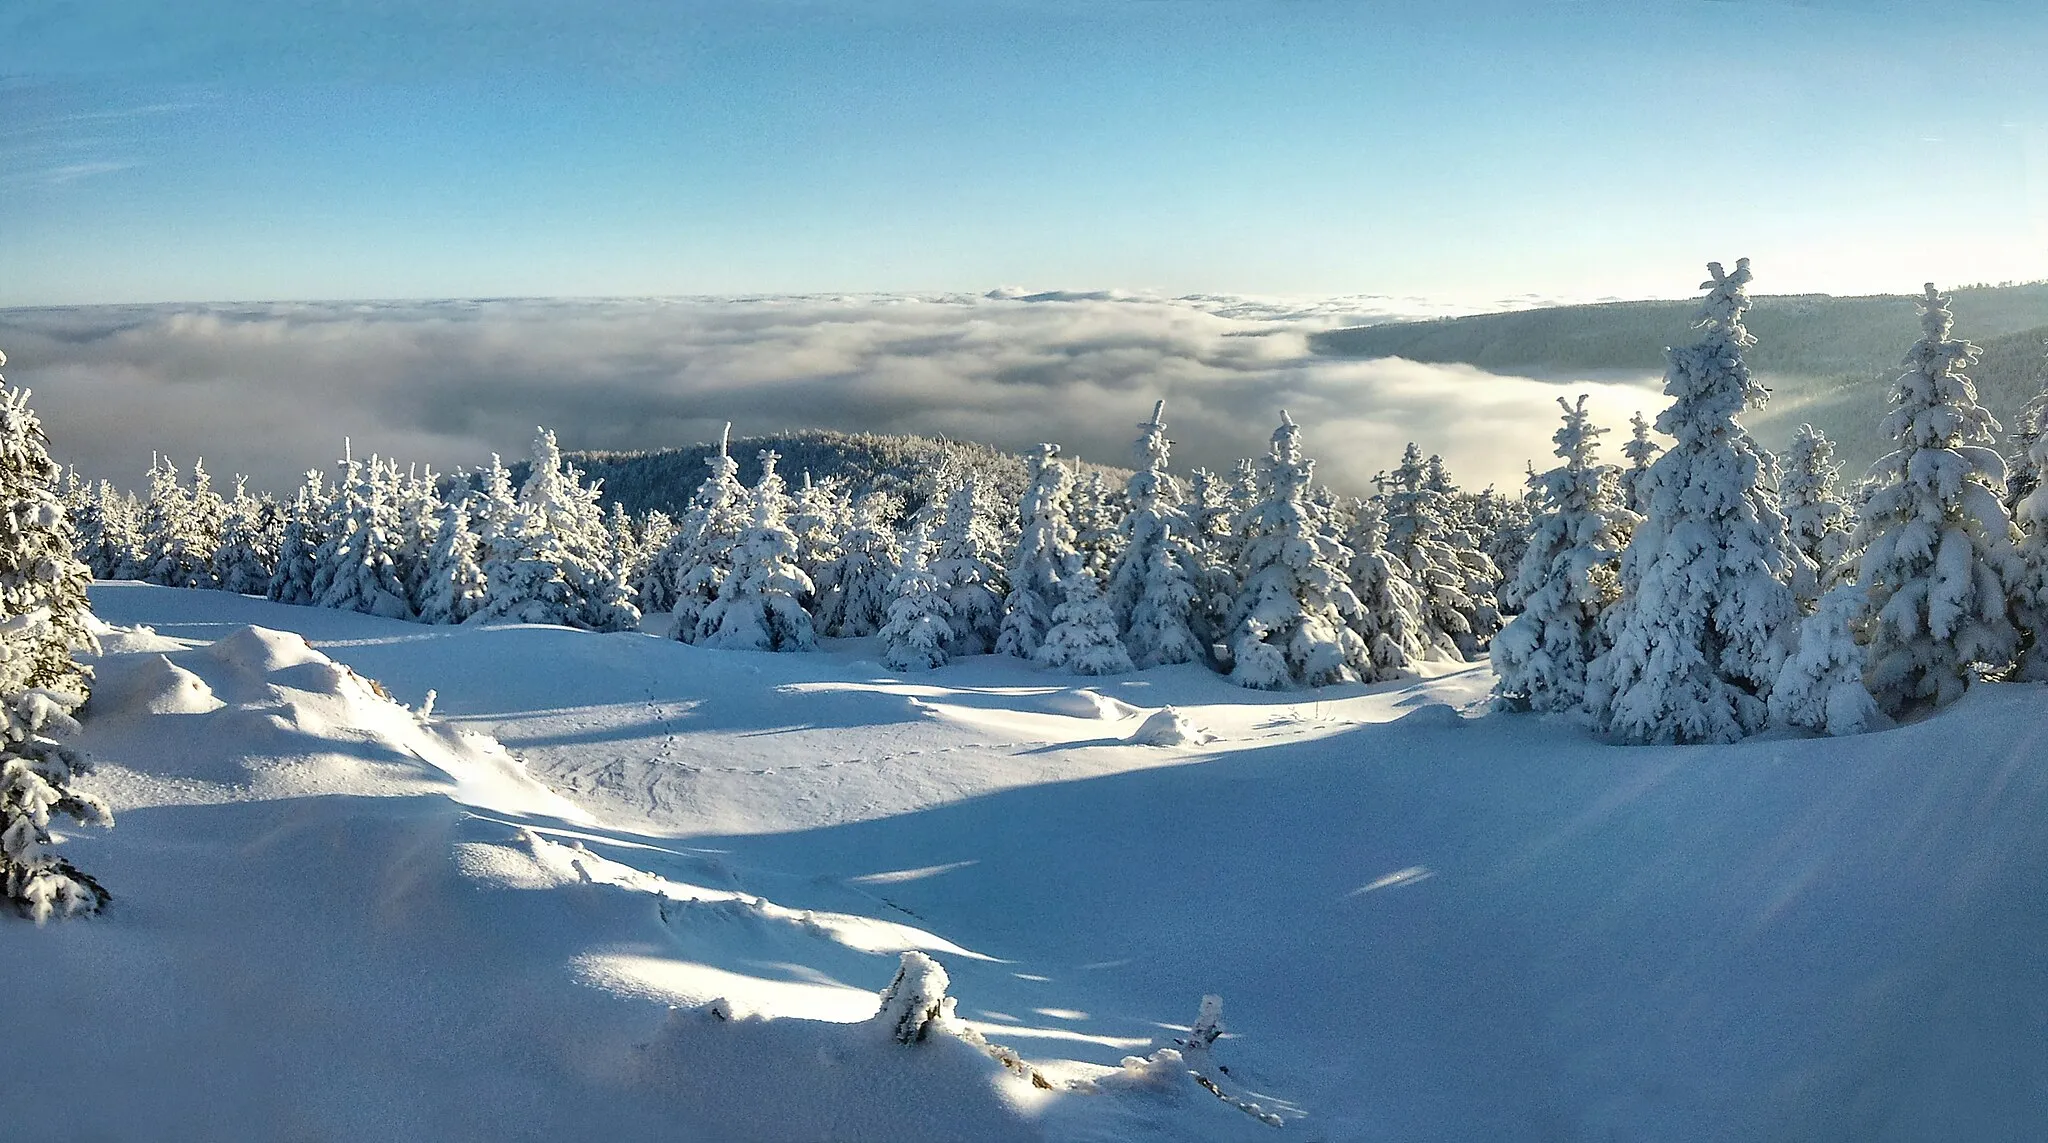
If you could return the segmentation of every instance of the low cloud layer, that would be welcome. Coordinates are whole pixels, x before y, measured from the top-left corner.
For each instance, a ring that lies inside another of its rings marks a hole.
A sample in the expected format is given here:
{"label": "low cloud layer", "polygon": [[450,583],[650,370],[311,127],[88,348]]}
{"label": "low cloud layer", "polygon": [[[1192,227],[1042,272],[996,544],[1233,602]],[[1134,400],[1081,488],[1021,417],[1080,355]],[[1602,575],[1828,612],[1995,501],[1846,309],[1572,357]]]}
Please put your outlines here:
{"label": "low cloud layer", "polygon": [[1413,440],[1444,457],[1461,483],[1518,488],[1525,459],[1547,468],[1559,397],[1587,391],[1618,445],[1629,412],[1663,404],[1649,383],[1505,377],[1466,367],[1319,358],[1308,347],[1314,330],[1426,311],[1397,299],[1350,298],[1303,305],[1235,299],[996,293],[989,296],[857,297],[105,307],[0,311],[10,382],[31,387],[61,460],[134,487],[156,451],[282,492],[308,467],[328,465],[348,436],[356,449],[449,468],[524,453],[534,425],[554,427],[566,448],[653,449],[712,439],[727,419],[741,435],[807,427],[941,434],[1018,449],[1049,439],[1088,459],[1125,464],[1137,422],[1165,397],[1178,467],[1221,466],[1261,451],[1282,406],[1300,422],[1323,480],[1359,492]]}

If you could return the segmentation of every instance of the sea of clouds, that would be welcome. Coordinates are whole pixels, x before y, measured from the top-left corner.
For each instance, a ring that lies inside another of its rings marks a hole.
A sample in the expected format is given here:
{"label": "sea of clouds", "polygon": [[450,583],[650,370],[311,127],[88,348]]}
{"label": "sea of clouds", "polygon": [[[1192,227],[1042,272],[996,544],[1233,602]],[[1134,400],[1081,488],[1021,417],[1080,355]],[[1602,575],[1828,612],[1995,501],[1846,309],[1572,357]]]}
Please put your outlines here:
{"label": "sea of clouds", "polygon": [[1223,467],[1262,450],[1283,406],[1301,423],[1320,477],[1345,491],[1364,491],[1410,440],[1443,455],[1461,484],[1519,489],[1526,459],[1548,468],[1559,397],[1588,392],[1602,421],[1624,432],[1631,411],[1662,407],[1653,380],[1533,379],[1396,359],[1346,360],[1316,354],[1310,336],[1323,329],[1443,312],[1413,299],[1359,297],[1300,303],[1214,296],[1167,298],[1109,293],[996,291],[985,295],[853,296],[66,307],[0,311],[9,382],[31,387],[59,458],[89,475],[136,487],[157,451],[185,466],[199,456],[218,477],[247,472],[257,486],[285,492],[308,466],[328,466],[344,445],[446,469],[524,454],[537,424],[555,429],[566,449],[655,449],[712,439],[729,419],[737,436],[809,427],[948,435],[1018,450],[1048,440],[1090,460],[1126,464],[1136,424],[1164,397],[1178,467]]}

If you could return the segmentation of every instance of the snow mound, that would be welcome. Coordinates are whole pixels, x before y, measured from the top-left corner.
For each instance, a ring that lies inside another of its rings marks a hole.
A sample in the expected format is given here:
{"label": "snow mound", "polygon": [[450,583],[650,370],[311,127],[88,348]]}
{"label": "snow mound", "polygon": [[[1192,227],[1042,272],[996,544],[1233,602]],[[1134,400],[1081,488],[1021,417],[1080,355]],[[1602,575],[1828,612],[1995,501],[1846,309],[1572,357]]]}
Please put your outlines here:
{"label": "snow mound", "polygon": [[146,625],[118,626],[108,624],[88,614],[88,626],[100,644],[102,653],[110,654],[155,651],[159,652],[183,650],[187,644],[179,640],[161,635],[154,629]]}
{"label": "snow mound", "polygon": [[207,651],[210,656],[225,665],[253,674],[267,674],[300,664],[329,662],[326,656],[315,650],[299,634],[252,626],[246,626],[210,645]]}
{"label": "snow mound", "polygon": [[1070,688],[1038,696],[1028,702],[1030,706],[1043,713],[1079,718],[1111,721],[1125,719],[1140,713],[1140,708],[1087,688]]}
{"label": "snow mound", "polygon": [[1201,746],[1216,740],[1216,736],[1194,723],[1174,707],[1169,706],[1161,709],[1147,718],[1128,739],[1132,744],[1161,747]]}
{"label": "snow mound", "polygon": [[1437,702],[1424,702],[1392,721],[1394,725],[1418,729],[1451,729],[1461,727],[1465,720],[1456,708],[1448,704]]}
{"label": "snow mound", "polygon": [[173,663],[166,655],[143,653],[107,660],[97,672],[92,699],[92,714],[205,714],[226,705],[199,676]]}

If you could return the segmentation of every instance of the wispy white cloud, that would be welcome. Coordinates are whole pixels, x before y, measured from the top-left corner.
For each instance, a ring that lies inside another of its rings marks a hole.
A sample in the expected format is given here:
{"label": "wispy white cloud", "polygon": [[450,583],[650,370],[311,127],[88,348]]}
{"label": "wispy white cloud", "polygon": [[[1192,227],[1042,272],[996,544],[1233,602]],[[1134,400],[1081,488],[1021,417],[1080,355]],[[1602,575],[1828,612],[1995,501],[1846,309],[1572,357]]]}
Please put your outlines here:
{"label": "wispy white cloud", "polygon": [[1049,439],[1088,459],[1124,463],[1137,422],[1156,398],[1167,398],[1178,467],[1219,466],[1260,451],[1283,405],[1302,422],[1323,479],[1352,491],[1395,462],[1406,440],[1443,454],[1464,483],[1517,486],[1525,459],[1548,458],[1558,396],[1590,391],[1603,417],[1617,426],[1656,395],[1631,382],[1504,377],[1465,367],[1322,358],[1310,351],[1310,334],[1336,322],[1392,315],[1357,298],[1333,304],[1121,295],[975,295],[117,307],[0,311],[0,342],[11,356],[10,380],[33,387],[60,454],[89,471],[133,483],[154,449],[283,488],[305,467],[330,461],[346,434],[362,449],[450,466],[522,449],[536,423],[555,427],[569,447],[647,449],[707,440],[729,418],[742,433],[811,427],[947,434],[1019,449]]}

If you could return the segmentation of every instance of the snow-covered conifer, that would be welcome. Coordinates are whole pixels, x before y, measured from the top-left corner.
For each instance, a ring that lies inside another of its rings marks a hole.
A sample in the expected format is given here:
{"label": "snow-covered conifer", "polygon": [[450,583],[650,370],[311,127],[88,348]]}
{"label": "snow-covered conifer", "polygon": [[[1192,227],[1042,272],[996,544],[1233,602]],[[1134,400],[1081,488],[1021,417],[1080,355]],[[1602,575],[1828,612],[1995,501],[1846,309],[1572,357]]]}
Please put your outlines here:
{"label": "snow-covered conifer", "polygon": [[1929,282],[1919,303],[1923,334],[1907,353],[1882,429],[1897,447],[1870,470],[1882,482],[1867,502],[1853,542],[1863,552],[1858,580],[1868,591],[1871,610],[1866,681],[1880,708],[1893,717],[1917,703],[1944,705],[1960,697],[1977,670],[2002,671],[2014,661],[2020,639],[2012,608],[2022,574],[2006,509],[2003,460],[1991,445],[1997,422],[1977,404],[1975,388],[1962,371],[1978,358],[1976,346],[1949,337],[1953,322],[1947,299]]}
{"label": "snow-covered conifer", "polygon": [[795,563],[797,540],[783,519],[787,501],[780,476],[775,474],[776,453],[763,451],[763,474],[753,493],[754,522],[732,551],[732,565],[716,596],[701,616],[698,644],[728,650],[803,651],[815,649],[816,643],[812,619],[800,602],[813,591],[810,579]]}
{"label": "snow-covered conifer", "polygon": [[90,771],[83,758],[56,741],[77,728],[71,714],[86,700],[92,675],[73,659],[73,651],[98,649],[90,630],[89,569],[75,558],[75,542],[57,495],[60,470],[48,455],[46,438],[24,390],[8,389],[0,380],[0,895],[33,921],[97,911],[109,898],[99,882],[50,849],[52,817],[66,817],[84,824],[112,824],[107,807],[75,783]]}
{"label": "snow-covered conifer", "polygon": [[1622,452],[1630,465],[1620,473],[1622,499],[1620,506],[1640,515],[1644,513],[1643,485],[1650,467],[1662,448],[1651,438],[1652,426],[1638,410],[1631,417],[1632,438],[1622,446]]}
{"label": "snow-covered conifer", "polygon": [[1813,612],[1800,623],[1797,647],[1784,663],[1767,702],[1772,721],[1781,725],[1802,727],[1831,735],[1855,734],[1878,728],[1885,721],[1863,680],[1868,657],[1856,634],[1866,621],[1867,598],[1864,587],[1844,583],[1823,594]]}
{"label": "snow-covered conifer", "polygon": [[804,600],[807,607],[816,607],[816,597],[830,590],[830,582],[824,576],[835,557],[838,539],[846,529],[846,505],[841,496],[839,481],[814,482],[810,470],[806,469],[791,501],[786,523],[796,541],[795,564],[813,584],[812,595]]}
{"label": "snow-covered conifer", "polygon": [[143,510],[141,528],[141,579],[164,586],[192,588],[211,586],[211,545],[203,541],[192,495],[182,486],[175,467],[168,458],[158,458],[150,471],[150,493]]}
{"label": "snow-covered conifer", "polygon": [[1533,522],[1530,543],[1517,572],[1513,592],[1523,609],[1493,641],[1490,658],[1496,674],[1495,699],[1505,710],[1572,711],[1584,706],[1587,665],[1605,649],[1600,618],[1620,595],[1619,557],[1636,515],[1610,501],[1610,491],[1620,487],[1594,458],[1598,439],[1606,430],[1591,423],[1584,394],[1574,404],[1559,397],[1564,423],[1553,436],[1562,464],[1544,475],[1545,505]]}
{"label": "snow-covered conifer", "polygon": [[277,506],[266,497],[255,497],[248,492],[245,478],[238,476],[221,530],[221,540],[211,559],[213,581],[220,589],[239,594],[266,593],[277,563]]}
{"label": "snow-covered conifer", "polygon": [[1032,658],[1052,623],[1051,614],[1063,594],[1060,583],[1068,560],[1075,555],[1073,530],[1066,513],[1070,478],[1067,468],[1058,460],[1060,445],[1043,442],[1031,460],[1030,481],[1020,502],[1020,536],[1008,569],[1009,590],[994,652],[1024,658]]}
{"label": "snow-covered conifer", "polygon": [[1192,546],[1197,560],[1195,583],[1197,598],[1190,615],[1191,629],[1204,647],[1227,640],[1229,615],[1239,589],[1235,574],[1238,553],[1236,508],[1227,485],[1207,469],[1196,469],[1191,476],[1192,505],[1189,513],[1196,529]]}
{"label": "snow-covered conifer", "polygon": [[[1352,554],[1330,539],[1311,514],[1308,495],[1314,462],[1301,456],[1299,429],[1283,409],[1265,469],[1268,497],[1246,513],[1238,579],[1243,585],[1231,614],[1235,665],[1230,677],[1239,684],[1264,689],[1290,682],[1312,686],[1357,679],[1368,666],[1367,647],[1350,625],[1361,609],[1344,573]],[[1274,656],[1259,646],[1271,647],[1284,670],[1278,679],[1273,676]]]}
{"label": "snow-covered conifer", "polygon": [[1419,635],[1430,657],[1462,660],[1477,654],[1483,637],[1475,627],[1475,618],[1497,613],[1490,596],[1481,600],[1468,593],[1468,570],[1464,556],[1447,541],[1449,507],[1443,494],[1431,487],[1427,467],[1415,443],[1407,444],[1401,464],[1388,480],[1382,515],[1386,550],[1421,596],[1424,604]]}
{"label": "snow-covered conifer", "polygon": [[1064,600],[1052,613],[1053,624],[1032,658],[1040,664],[1077,674],[1100,675],[1126,673],[1134,669],[1132,660],[1119,638],[1114,614],[1095,577],[1076,566],[1063,581]]}
{"label": "snow-covered conifer", "polygon": [[325,496],[321,474],[316,470],[308,470],[304,484],[284,510],[284,522],[281,528],[277,560],[266,594],[272,601],[298,605],[313,605],[318,602],[314,591],[319,550],[325,538],[322,521]]}
{"label": "snow-covered conifer", "polygon": [[433,624],[462,624],[483,608],[489,597],[489,583],[478,560],[479,542],[469,527],[467,510],[461,504],[450,504],[444,508],[435,544],[426,561],[427,571],[418,616],[421,622]]}
{"label": "snow-covered conifer", "polygon": [[2048,363],[2044,363],[2043,374],[2036,393],[2019,411],[2006,454],[2008,510],[2018,519],[2018,505],[2043,483],[2041,463],[2035,458],[2035,446],[2044,435],[2048,435]]}
{"label": "snow-covered conifer", "polygon": [[894,670],[927,670],[948,662],[947,645],[952,637],[949,621],[950,608],[935,575],[926,567],[925,550],[927,546],[925,527],[921,522],[914,525],[903,547],[901,564],[893,585],[894,597],[888,606],[887,621],[879,631],[884,663]]}
{"label": "snow-covered conifer", "polygon": [[1400,567],[1385,552],[1380,503],[1366,500],[1354,506],[1352,524],[1345,541],[1352,555],[1347,573],[1360,610],[1352,617],[1352,628],[1367,645],[1366,667],[1361,674],[1365,681],[1380,682],[1405,676],[1412,665],[1427,656],[1421,636],[1423,601]]}
{"label": "snow-covered conifer", "polygon": [[1002,624],[1004,585],[999,556],[1002,547],[1000,539],[979,508],[976,482],[971,476],[949,494],[942,527],[937,534],[932,569],[947,599],[952,637],[948,653],[957,656],[986,654],[993,648]]}
{"label": "snow-covered conifer", "polygon": [[1070,491],[1070,516],[1074,529],[1074,546],[1081,558],[1082,569],[1095,576],[1100,584],[1105,583],[1122,548],[1123,538],[1120,528],[1122,512],[1102,473],[1098,471],[1076,480]]}
{"label": "snow-covered conifer", "polygon": [[534,441],[528,478],[518,494],[531,530],[546,535],[553,542],[534,544],[532,559],[545,554],[559,565],[561,581],[568,593],[562,617],[552,621],[598,631],[626,630],[636,625],[641,616],[631,597],[623,569],[612,557],[612,540],[599,505],[600,488],[583,482],[581,472],[564,462],[553,431],[538,427]]}
{"label": "snow-covered conifer", "polygon": [[674,617],[671,635],[682,641],[694,641],[700,630],[700,621],[731,566],[732,550],[751,523],[750,495],[737,479],[738,465],[729,455],[730,423],[721,438],[719,451],[705,459],[710,472],[695,492],[675,538],[656,558],[656,564],[674,571],[670,604]]}
{"label": "snow-covered conifer", "polygon": [[318,606],[400,619],[413,617],[407,589],[400,577],[394,555],[397,545],[395,507],[388,501],[389,483],[383,462],[373,457],[368,469],[357,471],[358,487],[343,496],[347,511],[320,557],[333,566]]}
{"label": "snow-covered conifer", "polygon": [[[1834,460],[1834,446],[1825,435],[1808,423],[1798,429],[1782,462],[1783,471],[1779,482],[1780,502],[1792,544],[1812,566],[1813,575],[1795,574],[1794,589],[1804,610],[1808,610],[1833,579],[1849,549],[1851,518],[1838,490],[1839,469]],[[1804,573],[1804,564],[1794,570]]]}
{"label": "snow-covered conifer", "polygon": [[1737,419],[1744,406],[1762,403],[1768,393],[1744,364],[1743,350],[1755,341],[1742,326],[1751,272],[1746,258],[1730,273],[1711,263],[1698,343],[1668,350],[1665,392],[1675,400],[1656,420],[1656,429],[1675,441],[1651,466],[1642,487],[1647,512],[1622,555],[1620,597],[1608,614],[1608,649],[1587,669],[1588,706],[1606,732],[1635,741],[1727,742],[1760,728],[1796,610],[1789,585],[1793,566],[1783,518],[1761,481],[1764,461]]}
{"label": "snow-covered conifer", "polygon": [[1164,433],[1163,400],[1156,402],[1151,419],[1140,424],[1141,434],[1134,446],[1137,464],[1125,490],[1129,507],[1123,522],[1123,549],[1111,572],[1107,598],[1133,662],[1141,668],[1194,661],[1202,656],[1200,645],[1191,628],[1191,613],[1198,593],[1193,581],[1199,570],[1191,542],[1195,525],[1181,509],[1178,484],[1166,470],[1172,445]]}
{"label": "snow-covered conifer", "polygon": [[829,584],[820,600],[817,625],[829,635],[847,637],[874,635],[888,620],[900,559],[897,535],[880,520],[881,500],[872,493],[853,505],[851,524],[838,541],[837,550],[822,576]]}

